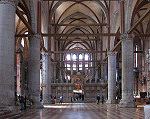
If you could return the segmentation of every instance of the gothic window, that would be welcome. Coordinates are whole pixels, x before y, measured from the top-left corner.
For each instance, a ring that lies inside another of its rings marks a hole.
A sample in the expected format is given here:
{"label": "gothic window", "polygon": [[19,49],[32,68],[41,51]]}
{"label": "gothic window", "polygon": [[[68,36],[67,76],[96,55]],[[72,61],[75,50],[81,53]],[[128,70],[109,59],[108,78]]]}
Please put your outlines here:
{"label": "gothic window", "polygon": [[21,42],[22,47],[24,47],[25,42],[24,44],[24,37],[23,39],[22,37]]}
{"label": "gothic window", "polygon": [[79,56],[79,60],[83,60],[83,55],[81,53]]}
{"label": "gothic window", "polygon": [[89,59],[88,54],[85,54],[85,60],[88,60]]}
{"label": "gothic window", "polygon": [[75,62],[77,59],[77,58],[76,54],[75,55],[74,53],[72,58]]}
{"label": "gothic window", "polygon": [[70,54],[67,54],[66,58],[67,60],[71,60],[71,58]]}

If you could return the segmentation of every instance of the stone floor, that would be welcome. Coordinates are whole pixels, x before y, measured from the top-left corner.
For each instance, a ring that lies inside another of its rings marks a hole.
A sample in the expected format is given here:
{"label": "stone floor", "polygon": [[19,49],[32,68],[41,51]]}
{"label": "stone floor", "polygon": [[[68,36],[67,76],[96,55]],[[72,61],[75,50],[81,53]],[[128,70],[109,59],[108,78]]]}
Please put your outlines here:
{"label": "stone floor", "polygon": [[120,108],[116,105],[115,104],[111,105],[101,104],[98,105],[94,103],[65,103],[61,105],[60,104],[50,105],[45,105],[43,109],[33,109],[25,111],[24,112],[22,117],[19,118],[21,119],[144,119],[144,112],[143,108]]}

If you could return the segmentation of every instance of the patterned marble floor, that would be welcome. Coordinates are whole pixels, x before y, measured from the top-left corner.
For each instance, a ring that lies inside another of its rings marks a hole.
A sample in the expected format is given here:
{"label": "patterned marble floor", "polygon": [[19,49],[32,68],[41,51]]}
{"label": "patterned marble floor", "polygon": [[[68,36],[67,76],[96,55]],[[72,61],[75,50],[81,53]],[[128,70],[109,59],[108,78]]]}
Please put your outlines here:
{"label": "patterned marble floor", "polygon": [[25,111],[23,115],[24,116],[19,119],[144,119],[144,112],[143,108],[119,108],[117,105],[113,104],[112,105],[100,104],[98,105],[94,103],[65,103],[61,105],[60,104],[50,105],[45,105],[45,108],[43,109],[33,109]]}

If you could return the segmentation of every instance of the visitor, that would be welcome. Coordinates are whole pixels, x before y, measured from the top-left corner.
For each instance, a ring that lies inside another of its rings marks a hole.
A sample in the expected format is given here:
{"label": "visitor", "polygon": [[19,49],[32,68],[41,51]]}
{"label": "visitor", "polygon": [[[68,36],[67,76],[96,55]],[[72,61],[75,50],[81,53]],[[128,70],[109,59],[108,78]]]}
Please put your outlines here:
{"label": "visitor", "polygon": [[98,94],[97,97],[96,103],[99,104],[100,98],[100,96]]}
{"label": "visitor", "polygon": [[60,96],[60,104],[64,103],[63,102],[63,96]]}
{"label": "visitor", "polygon": [[84,101],[84,95],[82,93],[82,101]]}
{"label": "visitor", "polygon": [[40,96],[40,102],[42,102],[43,98],[42,100],[42,96]]}
{"label": "visitor", "polygon": [[55,104],[55,100],[53,96],[52,99],[52,104]]}
{"label": "visitor", "polygon": [[76,101],[78,101],[78,94],[76,97]]}
{"label": "visitor", "polygon": [[76,98],[74,96],[74,101],[76,101]]}
{"label": "visitor", "polygon": [[102,105],[104,102],[104,96],[102,94]]}
{"label": "visitor", "polygon": [[54,99],[56,105],[56,96],[54,96]]}
{"label": "visitor", "polygon": [[73,103],[73,97],[71,97],[71,103]]}
{"label": "visitor", "polygon": [[21,108],[20,110],[24,110],[24,104],[25,100],[23,96],[20,96],[20,100]]}
{"label": "visitor", "polygon": [[26,101],[27,99],[25,95],[24,102],[24,109],[26,109]]}

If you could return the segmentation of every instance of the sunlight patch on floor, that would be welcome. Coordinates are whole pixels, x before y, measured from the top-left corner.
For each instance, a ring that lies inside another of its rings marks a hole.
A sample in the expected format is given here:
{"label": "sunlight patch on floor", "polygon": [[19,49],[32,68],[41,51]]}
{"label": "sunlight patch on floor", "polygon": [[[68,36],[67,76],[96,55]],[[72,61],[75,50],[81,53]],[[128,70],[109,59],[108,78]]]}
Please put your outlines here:
{"label": "sunlight patch on floor", "polygon": [[56,109],[63,108],[70,108],[68,106],[62,105],[44,105],[44,108],[58,108]]}

